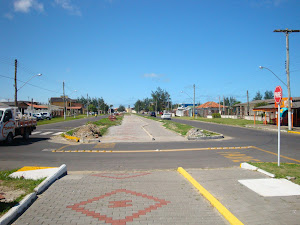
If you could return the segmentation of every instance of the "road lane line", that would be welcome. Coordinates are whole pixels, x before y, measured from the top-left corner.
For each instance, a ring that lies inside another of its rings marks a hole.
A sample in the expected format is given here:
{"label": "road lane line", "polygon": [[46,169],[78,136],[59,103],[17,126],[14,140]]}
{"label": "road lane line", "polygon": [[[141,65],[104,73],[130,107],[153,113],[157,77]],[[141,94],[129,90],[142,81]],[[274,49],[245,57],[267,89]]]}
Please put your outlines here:
{"label": "road lane line", "polygon": [[53,135],[59,135],[63,133],[64,132],[59,132],[52,134]]}
{"label": "road lane line", "polygon": [[[125,150],[121,151],[105,150],[100,150],[99,149],[99,153],[107,152],[112,153],[139,153],[162,152],[171,152],[190,151],[197,151],[216,150],[222,150],[226,148],[226,150],[231,149],[236,149],[236,147],[227,147],[223,148],[223,147],[221,148],[199,148],[181,149],[176,149],[154,150]],[[71,152],[98,152],[98,151],[92,150],[71,150]],[[65,152],[68,150],[56,149],[58,150],[54,150],[53,152]],[[248,149],[253,146],[245,146],[243,147],[239,147],[239,149]],[[66,147],[68,146],[64,146],[64,148]],[[69,149],[68,152],[70,152]]]}
{"label": "road lane line", "polygon": [[33,135],[41,133],[41,131],[36,131],[34,132],[30,133]]}
{"label": "road lane line", "polygon": [[52,133],[54,132],[46,132],[39,134],[42,135],[44,135],[42,136],[47,135]]}
{"label": "road lane line", "polygon": [[239,225],[243,225],[243,223],[236,217],[224,206],[209,192],[202,186],[187,172],[181,167],[180,167],[176,170],[185,177],[194,187],[198,189],[201,194],[202,195],[219,211],[230,224]]}
{"label": "road lane line", "polygon": [[[267,153],[272,154],[276,156],[278,156],[278,154],[273,152],[262,149],[258,147],[252,146],[252,147],[256,149]],[[286,156],[280,155],[281,158],[283,158],[293,161],[300,163],[300,160],[299,160],[292,158]]]}

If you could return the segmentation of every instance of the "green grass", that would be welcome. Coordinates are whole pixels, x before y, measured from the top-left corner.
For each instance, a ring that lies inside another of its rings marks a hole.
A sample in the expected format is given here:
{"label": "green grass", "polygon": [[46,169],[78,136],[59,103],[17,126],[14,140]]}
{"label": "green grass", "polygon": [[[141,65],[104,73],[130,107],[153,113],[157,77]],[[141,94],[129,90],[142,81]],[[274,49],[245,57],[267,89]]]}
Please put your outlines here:
{"label": "green grass", "polygon": [[65,121],[64,118],[65,117],[57,117],[50,119],[52,120],[46,120],[48,119],[41,120],[37,122],[37,125],[42,125],[55,123],[60,122],[75,120],[84,118],[88,117],[85,115],[77,115],[75,119],[73,116],[68,117],[67,116]]}
{"label": "green grass", "polygon": [[[190,129],[195,128],[195,127],[189,125],[183,124],[176,122],[175,122],[171,120],[163,120],[158,117],[142,116],[143,117],[157,121],[163,123],[163,126],[170,130],[174,131],[184,136],[185,136]],[[204,130],[201,132],[204,133],[206,136],[219,135],[216,133]]]}
{"label": "green grass", "polygon": [[109,120],[108,118],[104,118],[94,122],[89,122],[86,124],[91,123],[101,127],[100,132],[100,133],[102,136],[106,134],[108,130],[108,128],[112,126],[116,126],[121,124],[123,119],[123,116],[116,116],[116,120],[114,121]]}
{"label": "green grass", "polygon": [[277,163],[264,162],[262,163],[255,163],[251,162],[250,164],[260,168],[268,172],[275,174],[275,177],[278,178],[285,178],[288,176],[297,178],[293,181],[293,182],[300,185],[300,164],[286,163],[281,163],[279,168],[277,164]]}
{"label": "green grass", "polygon": [[[216,124],[232,125],[245,127],[247,125],[253,125],[254,123],[254,121],[252,120],[238,119],[222,118],[214,118],[212,119],[200,117],[194,119],[191,117],[179,117],[179,119],[192,120],[207,122],[218,123]],[[263,122],[261,121],[256,121],[256,124],[263,124]]]}
{"label": "green grass", "polygon": [[10,178],[9,175],[14,172],[18,170],[16,169],[12,170],[8,170],[0,171],[0,180],[2,181],[0,184],[2,186],[8,187],[11,189],[16,190],[20,189],[24,191],[25,193],[13,201],[8,203],[0,202],[0,216],[4,215],[8,210],[17,204],[22,200],[24,196],[33,192],[35,187],[39,185],[44,179],[36,180],[30,180],[21,178],[17,179],[13,178]]}
{"label": "green grass", "polygon": [[[79,128],[75,128],[75,129],[70,130],[66,132],[67,135],[72,136],[73,136],[74,133],[79,130]],[[63,136],[64,138],[64,133]]]}

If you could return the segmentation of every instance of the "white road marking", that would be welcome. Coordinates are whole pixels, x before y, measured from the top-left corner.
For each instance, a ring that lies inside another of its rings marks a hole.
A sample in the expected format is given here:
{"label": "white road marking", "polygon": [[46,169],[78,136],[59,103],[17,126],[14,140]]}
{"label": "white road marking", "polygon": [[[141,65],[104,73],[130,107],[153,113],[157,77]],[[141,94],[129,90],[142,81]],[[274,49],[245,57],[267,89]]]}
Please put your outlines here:
{"label": "white road marking", "polygon": [[32,135],[41,133],[41,131],[35,131],[37,132],[32,132]]}
{"label": "white road marking", "polygon": [[47,135],[52,133],[54,132],[45,132],[41,134],[39,135]]}
{"label": "white road marking", "polygon": [[52,134],[53,135],[59,135],[63,133],[64,132],[59,132]]}

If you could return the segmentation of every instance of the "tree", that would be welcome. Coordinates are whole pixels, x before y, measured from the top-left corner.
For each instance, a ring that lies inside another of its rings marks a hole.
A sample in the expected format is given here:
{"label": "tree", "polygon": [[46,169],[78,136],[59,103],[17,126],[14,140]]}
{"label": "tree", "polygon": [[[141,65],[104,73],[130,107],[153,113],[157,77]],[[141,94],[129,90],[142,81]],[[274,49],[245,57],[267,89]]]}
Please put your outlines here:
{"label": "tree", "polygon": [[273,92],[271,91],[265,91],[264,98],[265,99],[273,99],[274,97]]}
{"label": "tree", "polygon": [[167,106],[170,106],[170,103],[171,99],[169,93],[167,91],[163,90],[159,87],[158,87],[156,91],[152,91],[151,96],[152,96],[152,100],[156,107],[156,103],[157,105],[157,111],[161,111],[167,108]]}
{"label": "tree", "polygon": [[125,111],[125,107],[122,105],[121,104],[118,108],[118,112],[122,112]]}
{"label": "tree", "polygon": [[97,108],[92,104],[89,104],[88,108],[89,112],[97,112]]}
{"label": "tree", "polygon": [[135,104],[134,103],[134,108],[137,113],[139,113],[143,108],[143,102],[141,100],[137,100]]}
{"label": "tree", "polygon": [[262,96],[259,90],[256,94],[256,96],[252,99],[255,100],[262,100]]}

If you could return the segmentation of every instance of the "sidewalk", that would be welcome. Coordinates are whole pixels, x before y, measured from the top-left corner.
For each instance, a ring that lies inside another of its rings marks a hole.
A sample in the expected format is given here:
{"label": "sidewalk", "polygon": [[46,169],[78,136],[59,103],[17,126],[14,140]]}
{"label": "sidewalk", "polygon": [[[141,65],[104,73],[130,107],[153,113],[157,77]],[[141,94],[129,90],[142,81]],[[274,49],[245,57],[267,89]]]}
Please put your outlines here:
{"label": "sidewalk", "polygon": [[[255,124],[251,125],[246,125],[246,127],[250,128],[266,130],[273,131],[277,132],[278,130],[278,129],[277,125],[273,125],[267,124],[268,125],[260,124],[253,125]],[[288,132],[288,126],[280,126],[281,133],[282,132]],[[300,127],[294,127],[293,126],[292,131],[300,134]]]}
{"label": "sidewalk", "polygon": [[251,171],[238,168],[224,168],[222,169],[188,169],[187,172],[195,179],[216,198],[232,213],[244,224],[285,224],[294,225],[299,224],[300,219],[300,196],[274,197],[264,197],[260,195],[238,182],[237,180],[270,178],[256,171]]}
{"label": "sidewalk", "polygon": [[38,199],[14,224],[61,224],[65,225],[70,224],[107,224],[118,225],[151,224],[155,225],[164,224],[170,225],[179,224],[185,225],[190,224],[229,224],[198,192],[182,175],[175,171],[143,171],[141,172],[98,172],[91,174],[75,173],[66,176],[56,182],[43,194]]}
{"label": "sidewalk", "polygon": [[125,115],[123,119],[122,124],[119,126],[110,127],[107,135],[106,135],[99,139],[104,143],[115,142],[166,142],[183,141],[187,141],[187,139],[174,132],[170,131],[163,127],[161,123],[150,119],[148,119],[133,115]]}

